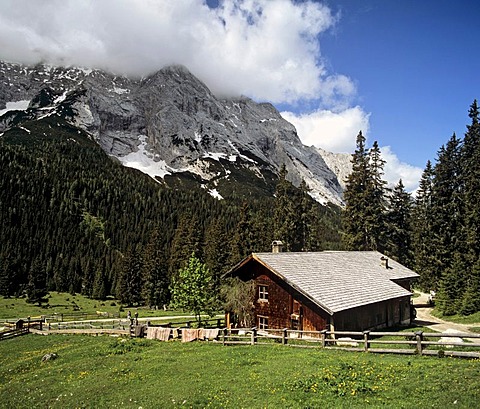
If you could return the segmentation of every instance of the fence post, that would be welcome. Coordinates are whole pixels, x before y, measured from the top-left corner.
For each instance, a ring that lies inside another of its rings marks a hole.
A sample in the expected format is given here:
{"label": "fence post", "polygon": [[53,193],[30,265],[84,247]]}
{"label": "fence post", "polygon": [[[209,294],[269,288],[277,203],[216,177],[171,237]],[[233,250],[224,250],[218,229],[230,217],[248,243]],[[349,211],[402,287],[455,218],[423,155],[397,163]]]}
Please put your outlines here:
{"label": "fence post", "polygon": [[370,330],[369,332],[368,330],[363,332],[364,338],[364,351],[367,352],[368,352],[369,346],[369,338]]}
{"label": "fence post", "polygon": [[252,328],[251,341],[251,345],[255,345],[255,344],[257,341],[257,328],[255,327]]}
{"label": "fence post", "polygon": [[417,344],[416,343],[416,348],[418,355],[422,355],[422,345],[423,335],[423,331],[419,331],[415,333]]}
{"label": "fence post", "polygon": [[286,328],[283,329],[282,338],[282,343],[283,345],[287,345],[288,341],[288,329]]}
{"label": "fence post", "polygon": [[321,332],[321,336],[322,348],[325,348],[326,346],[326,336],[327,330],[322,330]]}
{"label": "fence post", "polygon": [[223,346],[225,346],[226,342],[227,330],[226,326],[223,330],[222,341]]}

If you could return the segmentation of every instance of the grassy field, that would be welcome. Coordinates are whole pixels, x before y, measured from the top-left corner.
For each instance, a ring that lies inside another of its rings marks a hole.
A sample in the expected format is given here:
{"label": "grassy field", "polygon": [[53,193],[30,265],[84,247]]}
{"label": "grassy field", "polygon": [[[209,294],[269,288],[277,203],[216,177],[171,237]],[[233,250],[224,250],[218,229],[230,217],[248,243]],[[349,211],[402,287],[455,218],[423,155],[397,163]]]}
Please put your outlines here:
{"label": "grassy field", "polygon": [[[480,396],[480,361],[474,360],[384,355],[286,347],[281,345],[224,347],[219,344],[198,342],[187,344],[149,340],[58,335],[43,336],[28,335],[0,342],[0,408],[179,408],[317,408],[321,407],[350,408],[380,407],[385,408],[447,407],[464,408],[478,407]],[[45,353],[58,353],[58,359],[40,362]]]}
{"label": "grassy field", "polygon": [[[0,297],[0,320],[7,319],[34,317],[45,315],[60,314],[85,313],[95,315],[99,312],[106,313],[111,315],[120,314],[120,317],[125,318],[127,314],[128,308],[122,309],[120,303],[116,300],[110,299],[103,301],[90,299],[78,294],[73,296],[68,293],[63,293],[51,292],[48,296],[48,304],[41,306],[27,303],[25,298],[6,298]],[[174,311],[153,310],[145,307],[139,308],[129,308],[133,315],[137,310],[140,317],[182,315],[186,315],[184,312]]]}
{"label": "grassy field", "polygon": [[432,315],[436,316],[436,317],[444,320],[447,321],[464,324],[473,324],[480,323],[480,312],[477,312],[473,314],[467,316],[459,315],[455,315],[447,316],[440,314],[437,310],[433,310]]}

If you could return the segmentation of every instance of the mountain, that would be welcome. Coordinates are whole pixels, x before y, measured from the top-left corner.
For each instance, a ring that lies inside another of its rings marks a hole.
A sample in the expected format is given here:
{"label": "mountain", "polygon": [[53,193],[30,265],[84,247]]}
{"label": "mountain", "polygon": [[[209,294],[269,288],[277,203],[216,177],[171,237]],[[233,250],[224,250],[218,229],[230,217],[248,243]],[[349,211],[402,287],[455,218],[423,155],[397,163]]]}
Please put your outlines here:
{"label": "mountain", "polygon": [[166,67],[145,78],[128,78],[101,71],[38,65],[29,67],[0,61],[0,133],[15,127],[21,127],[28,121],[59,117],[88,134],[109,155],[117,158],[126,166],[136,168],[167,185],[200,185],[216,197],[243,195],[273,195],[280,167],[285,163],[288,173],[288,179],[298,186],[303,178],[311,190],[310,194],[320,203],[342,205],[342,186],[334,169],[343,172],[344,166],[336,169],[331,154],[302,144],[293,125],[286,121],[271,104],[255,102],[245,97],[221,99],[213,95],[208,88],[183,66]]}

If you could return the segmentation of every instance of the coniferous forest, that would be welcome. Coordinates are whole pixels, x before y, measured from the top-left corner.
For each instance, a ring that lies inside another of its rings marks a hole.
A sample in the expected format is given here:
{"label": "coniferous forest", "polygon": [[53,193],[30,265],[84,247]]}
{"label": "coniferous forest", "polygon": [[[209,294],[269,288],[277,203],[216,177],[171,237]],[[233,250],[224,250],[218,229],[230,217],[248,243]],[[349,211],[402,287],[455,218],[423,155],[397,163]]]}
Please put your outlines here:
{"label": "coniferous forest", "polygon": [[160,306],[170,301],[170,284],[193,254],[210,270],[217,286],[221,284],[221,275],[251,252],[269,251],[272,240],[286,232],[282,239],[290,251],[340,248],[340,212],[338,208],[320,205],[311,199],[304,184],[299,190],[286,180],[286,170],[280,176],[275,197],[230,197],[219,201],[200,188],[184,190],[170,188],[136,170],[125,167],[105,154],[99,146],[82,131],[57,118],[46,118],[28,123],[28,131],[20,127],[9,129],[0,139],[0,193],[0,294],[4,296],[26,296],[35,303],[49,291],[66,291],[100,299],[113,295],[126,305]]}
{"label": "coniferous forest", "polygon": [[436,305],[444,315],[462,314],[467,315],[480,310],[480,115],[476,99],[469,108],[470,123],[462,140],[454,134],[439,150],[435,163],[427,162],[414,199],[405,191],[401,179],[393,189],[388,189],[382,177],[384,164],[379,151],[378,144],[374,142],[371,149],[367,149],[361,131],[357,137],[357,147],[352,160],[354,170],[348,178],[344,198],[346,203],[343,226],[344,230],[343,242],[349,250],[378,250],[416,271],[421,276],[416,286],[425,291],[436,291]]}

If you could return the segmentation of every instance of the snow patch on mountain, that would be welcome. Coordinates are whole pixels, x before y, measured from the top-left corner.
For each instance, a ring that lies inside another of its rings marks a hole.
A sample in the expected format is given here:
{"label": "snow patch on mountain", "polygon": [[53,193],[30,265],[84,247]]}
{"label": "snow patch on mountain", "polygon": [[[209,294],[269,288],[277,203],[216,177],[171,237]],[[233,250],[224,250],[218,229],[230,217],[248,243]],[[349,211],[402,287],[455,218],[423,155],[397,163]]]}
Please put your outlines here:
{"label": "snow patch on mountain", "polygon": [[19,101],[7,102],[6,104],[6,108],[1,110],[0,111],[0,116],[1,116],[10,111],[18,110],[19,111],[24,111],[28,108],[30,101],[31,100],[21,100]]}
{"label": "snow patch on mountain", "polygon": [[124,166],[134,168],[141,171],[155,179],[157,176],[162,178],[166,175],[172,174],[173,170],[169,168],[163,160],[156,161],[146,150],[146,135],[139,135],[140,144],[138,146],[138,150],[123,156],[118,157],[118,158]]}

